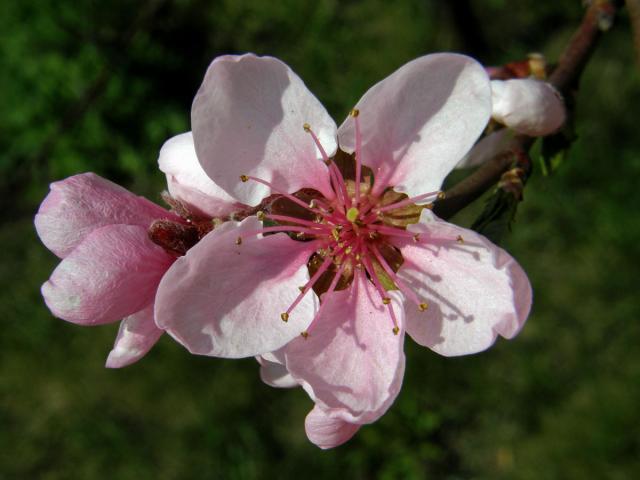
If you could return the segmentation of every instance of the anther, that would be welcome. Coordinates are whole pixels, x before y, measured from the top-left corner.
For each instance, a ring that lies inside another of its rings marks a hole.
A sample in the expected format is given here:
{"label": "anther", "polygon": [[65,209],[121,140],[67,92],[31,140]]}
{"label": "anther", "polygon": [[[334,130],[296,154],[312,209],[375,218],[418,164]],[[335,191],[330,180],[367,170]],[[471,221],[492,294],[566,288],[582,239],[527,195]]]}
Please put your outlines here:
{"label": "anther", "polygon": [[437,198],[441,200],[446,198],[446,193],[444,191],[440,191],[437,195]]}
{"label": "anther", "polygon": [[398,335],[399,331],[399,327],[398,326],[394,326],[392,330],[394,335]]}
{"label": "anther", "polygon": [[307,133],[311,131],[311,128],[309,124],[308,123],[304,123],[303,126],[304,131],[307,132]]}
{"label": "anther", "polygon": [[421,234],[417,233],[413,236],[413,241],[416,242],[418,242],[420,237],[420,235]]}
{"label": "anther", "polygon": [[423,311],[427,310],[428,306],[428,304],[424,302],[422,304],[421,302],[418,306],[419,311],[423,312]]}
{"label": "anther", "polygon": [[357,109],[355,108],[351,110],[350,115],[353,117],[357,117],[359,115],[360,111]]}
{"label": "anther", "polygon": [[316,208],[317,204],[316,199],[312,199],[309,203],[309,207],[312,208]]}
{"label": "anther", "polygon": [[300,286],[298,287],[299,291],[303,292],[305,289],[305,287],[304,286]]}
{"label": "anther", "polygon": [[263,221],[265,218],[265,213],[262,211],[258,211],[256,214],[256,216],[259,221]]}
{"label": "anther", "polygon": [[236,238],[235,243],[237,245],[241,245],[242,243],[242,236],[241,238],[240,236]]}
{"label": "anther", "polygon": [[464,242],[464,238],[460,235],[458,235],[456,239],[456,240],[459,244],[463,244]]}
{"label": "anther", "polygon": [[302,333],[301,331],[301,336],[306,340],[308,338],[309,334],[307,331],[303,331]]}
{"label": "anther", "polygon": [[282,312],[280,316],[283,322],[287,322],[289,318],[289,314],[285,312],[283,314]]}
{"label": "anther", "polygon": [[384,297],[382,300],[383,304],[386,305],[390,304],[391,300],[389,297]]}
{"label": "anther", "polygon": [[433,203],[429,203],[429,204],[424,205],[424,207],[430,210],[432,210],[434,208],[434,204]]}
{"label": "anther", "polygon": [[246,175],[240,175],[240,179],[243,183],[248,181],[249,179],[250,178]]}

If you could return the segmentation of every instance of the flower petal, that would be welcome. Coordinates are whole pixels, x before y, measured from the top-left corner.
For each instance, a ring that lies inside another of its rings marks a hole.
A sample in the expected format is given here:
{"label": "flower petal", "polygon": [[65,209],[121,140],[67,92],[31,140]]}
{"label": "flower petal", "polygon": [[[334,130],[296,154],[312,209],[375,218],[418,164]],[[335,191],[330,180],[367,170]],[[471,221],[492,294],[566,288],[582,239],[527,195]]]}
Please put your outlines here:
{"label": "flower petal", "polygon": [[171,213],[142,197],[137,196],[114,183],[92,173],[83,173],[51,184],[51,190],[40,206],[35,222],[37,232],[45,246],[59,257],[64,258],[92,231],[106,225],[120,224],[137,225],[148,227],[154,220],[165,218],[174,219]]}
{"label": "flower petal", "polygon": [[330,197],[331,193],[326,167],[322,162],[311,136],[303,130],[303,125],[308,122],[330,156],[336,149],[336,126],[322,105],[308,90],[300,78],[285,64],[278,59],[247,54],[240,56],[221,56],[213,61],[194,100],[192,110],[192,126],[197,156],[205,171],[214,182],[243,203],[255,205],[271,193],[270,188],[256,182],[240,183],[239,176],[244,174],[258,177],[271,182],[276,188],[291,193],[303,187],[312,187]]}
{"label": "flower petal", "polygon": [[558,130],[566,120],[566,113],[562,97],[555,88],[548,83],[530,78],[528,79],[495,80],[491,82],[493,110],[492,116],[495,120],[520,133],[532,136],[542,136],[550,134]]}
{"label": "flower petal", "polygon": [[455,168],[468,168],[480,165],[490,160],[500,153],[506,152],[518,146],[518,142],[516,141],[514,131],[507,128],[503,128],[499,130],[491,133],[479,141],[471,150],[458,164]]}
{"label": "flower petal", "polygon": [[351,288],[333,293],[325,300],[326,304],[319,317],[315,319],[307,338],[298,337],[284,348],[287,369],[322,409],[343,408],[349,412],[344,420],[359,423],[373,422],[387,410],[399,392],[404,371],[405,358],[403,352],[404,328],[403,298],[396,292],[388,292],[401,330],[396,336],[392,331],[393,324],[387,308],[383,305],[373,284],[362,275],[357,275]]}
{"label": "flower petal", "polygon": [[327,449],[336,447],[346,442],[353,437],[360,427],[360,425],[345,421],[338,417],[324,411],[316,405],[309,413],[305,420],[305,427],[306,433],[310,441],[322,449]]}
{"label": "flower petal", "polygon": [[[362,162],[373,169],[378,187],[391,186],[412,196],[439,189],[445,177],[469,150],[485,127],[490,117],[491,101],[489,79],[483,67],[473,59],[461,55],[445,53],[423,56],[408,63],[367,91],[355,107],[360,111],[359,119],[362,136]],[[352,152],[355,148],[355,135],[354,120],[348,117],[338,130],[339,142],[342,149]]]}
{"label": "flower petal", "polygon": [[267,356],[257,356],[256,358],[260,365],[260,377],[263,382],[270,386],[278,388],[290,388],[297,387],[298,384],[289,373],[286,368],[282,363],[269,360]]}
{"label": "flower petal", "polygon": [[113,348],[109,354],[106,363],[106,368],[121,368],[129,365],[139,360],[152,348],[164,332],[156,327],[153,316],[154,312],[153,304],[149,304],[146,308],[127,317],[122,320]]}
{"label": "flower petal", "polygon": [[210,179],[201,167],[196,154],[191,131],[169,138],[161,148],[158,161],[160,169],[166,174],[169,193],[175,198],[186,203],[197,212],[212,217],[222,216],[227,214],[241,206],[238,201],[227,193]]}
{"label": "flower petal", "polygon": [[139,311],[152,302],[156,289],[161,278],[173,261],[173,257],[149,240],[146,228],[129,225],[110,225],[98,229],[91,233],[56,268],[48,281],[43,284],[42,291],[46,304],[55,316],[74,323],[89,325],[113,322]]}
{"label": "flower petal", "polygon": [[517,334],[525,322],[530,310],[532,298],[531,286],[525,272],[510,255],[477,233],[440,220],[428,210],[424,210],[419,224],[413,225],[408,229],[421,235],[421,243],[407,242],[399,248],[405,260],[398,274],[420,297],[425,299],[430,306],[422,313],[416,308],[407,308],[407,332],[418,343],[446,356],[464,355],[482,351],[493,344],[498,334],[506,338],[511,338]]}
{"label": "flower petal", "polygon": [[[156,322],[192,353],[231,358],[255,356],[276,350],[298,335],[310,323],[315,311],[314,294],[306,295],[292,313],[287,324],[280,317],[299,294],[298,287],[305,284],[309,278],[306,263],[316,245],[311,242],[298,242],[281,233],[264,237],[249,235],[263,227],[255,217],[249,217],[241,223],[227,222],[207,235],[183,257],[179,258],[163,278],[156,299]],[[236,244],[236,238],[247,233],[240,246]]]}

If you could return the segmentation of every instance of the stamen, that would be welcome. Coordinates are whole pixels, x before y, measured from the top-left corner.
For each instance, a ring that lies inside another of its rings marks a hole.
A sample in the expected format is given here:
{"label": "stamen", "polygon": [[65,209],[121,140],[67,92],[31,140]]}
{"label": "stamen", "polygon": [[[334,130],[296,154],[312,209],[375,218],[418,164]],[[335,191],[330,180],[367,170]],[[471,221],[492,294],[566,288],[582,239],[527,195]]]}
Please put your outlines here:
{"label": "stamen", "polygon": [[240,236],[236,238],[235,243],[237,245],[241,245],[242,243],[242,237]]}
{"label": "stamen", "polygon": [[464,240],[462,236],[460,235],[459,234],[456,238],[456,240],[459,244],[463,244],[464,242]]}
{"label": "stamen", "polygon": [[441,191],[433,191],[413,197],[409,198],[375,209],[376,212],[383,212],[396,209],[408,205],[412,204],[430,197],[435,197],[440,198],[440,194],[444,193]]}
{"label": "stamen", "polygon": [[356,164],[355,181],[355,188],[354,205],[359,205],[360,201],[360,181],[362,164],[361,160],[362,146],[362,140],[359,122],[359,110],[354,108],[351,112],[351,115],[354,120],[355,126],[355,160]]}
{"label": "stamen", "polygon": [[289,314],[285,312],[286,313],[282,313],[281,316],[282,321],[287,322],[288,322],[289,316]]}
{"label": "stamen", "polygon": [[327,165],[330,160],[326,152],[322,146],[317,135],[313,131],[308,123],[304,123],[303,126],[304,131],[310,134],[312,138],[322,157],[323,160]]}
{"label": "stamen", "polygon": [[329,230],[333,227],[330,225],[324,224],[312,221],[305,220],[294,217],[287,216],[283,215],[269,214],[265,214],[261,212],[257,212],[262,214],[262,219],[257,218],[261,220],[266,218],[278,221],[290,222],[291,223],[296,223],[300,225],[312,227],[318,229]]}
{"label": "stamen", "polygon": [[382,267],[392,280],[394,283],[407,298],[417,305],[419,310],[422,311],[426,310],[427,304],[421,301],[415,293],[408,287],[404,283],[393,270],[384,258],[376,245],[371,244],[369,248],[372,252]]}
{"label": "stamen", "polygon": [[411,238],[415,240],[415,234],[411,232],[402,229],[391,227],[385,225],[373,224],[369,224],[366,228],[382,234],[389,236],[393,236]]}
{"label": "stamen", "polygon": [[341,278],[345,268],[345,265],[341,265],[337,271],[327,291],[323,295],[321,301],[320,306],[313,319],[305,331],[300,334],[304,337],[303,338],[307,339],[310,333],[311,328],[319,317],[324,307],[327,303],[330,296],[334,291],[340,278]]}
{"label": "stamen", "polygon": [[331,257],[327,257],[320,267],[316,272],[310,279],[303,288],[292,304],[288,307],[287,311],[280,316],[285,315],[288,320],[289,315],[292,311],[299,303],[306,294],[312,287],[322,274],[324,274],[333,262],[333,260]]}
{"label": "stamen", "polygon": [[268,187],[273,191],[285,197],[306,209],[311,211],[315,213],[322,213],[317,210],[310,207],[308,204],[296,197],[277,188],[271,183],[256,177],[245,175],[241,175],[240,178],[242,182],[247,182],[248,180],[252,180],[262,184]]}

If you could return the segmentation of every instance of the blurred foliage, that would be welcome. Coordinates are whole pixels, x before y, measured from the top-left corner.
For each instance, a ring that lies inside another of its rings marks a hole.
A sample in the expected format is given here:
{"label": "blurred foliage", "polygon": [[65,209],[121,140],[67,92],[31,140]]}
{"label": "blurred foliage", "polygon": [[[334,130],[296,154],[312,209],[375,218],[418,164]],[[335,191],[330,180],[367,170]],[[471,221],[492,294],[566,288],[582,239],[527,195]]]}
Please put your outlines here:
{"label": "blurred foliage", "polygon": [[[301,390],[279,391],[261,384],[254,360],[230,361],[192,356],[165,337],[141,363],[115,372],[102,367],[118,327],[82,328],[51,318],[37,291],[57,262],[36,239],[31,218],[50,181],[90,169],[156,200],[164,182],[154,163],[163,140],[189,128],[189,106],[209,61],[218,54],[248,51],[277,56],[291,64],[339,122],[368,87],[411,58],[428,52],[450,50],[475,53],[481,61],[494,64],[519,59],[534,49],[555,59],[581,17],[581,3],[494,0],[463,2],[409,1],[240,1],[236,0],[96,1],[11,0],[0,3],[0,192],[2,199],[0,286],[0,479],[153,479],[354,478],[628,479],[640,477],[639,413],[640,389],[640,310],[635,283],[640,254],[639,190],[640,162],[637,128],[640,86],[625,15],[603,40],[583,79],[577,99],[577,140],[554,176],[532,175],[506,246],[528,271],[536,292],[533,313],[520,337],[511,342],[501,341],[487,353],[463,358],[443,358],[406,340],[407,371],[402,392],[390,411],[376,424],[364,427],[349,444],[323,453],[306,441],[302,422],[312,404]],[[469,223],[482,201],[457,218]]]}

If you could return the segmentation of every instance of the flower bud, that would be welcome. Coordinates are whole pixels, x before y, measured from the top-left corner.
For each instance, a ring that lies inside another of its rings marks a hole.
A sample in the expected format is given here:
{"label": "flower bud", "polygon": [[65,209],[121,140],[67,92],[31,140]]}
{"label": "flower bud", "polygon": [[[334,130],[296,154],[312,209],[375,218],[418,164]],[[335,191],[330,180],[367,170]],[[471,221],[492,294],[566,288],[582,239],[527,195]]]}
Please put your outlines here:
{"label": "flower bud", "polygon": [[545,136],[558,130],[565,121],[566,113],[562,97],[553,86],[545,82],[533,79],[513,79],[504,81],[496,80],[491,81],[493,107],[492,116],[494,120],[520,133],[532,136]]}

